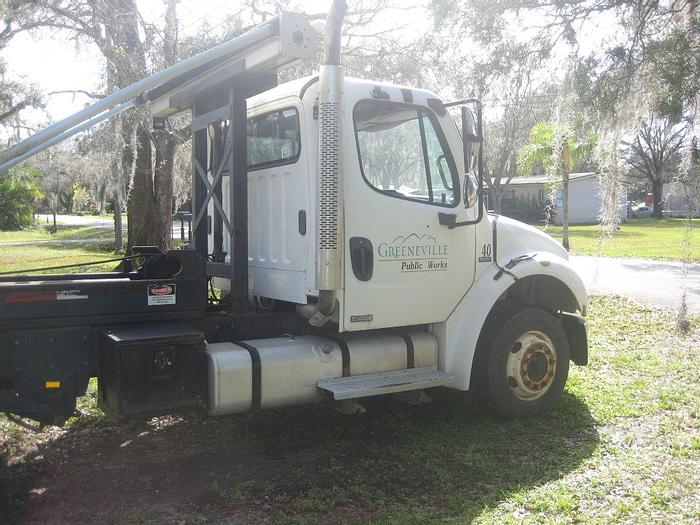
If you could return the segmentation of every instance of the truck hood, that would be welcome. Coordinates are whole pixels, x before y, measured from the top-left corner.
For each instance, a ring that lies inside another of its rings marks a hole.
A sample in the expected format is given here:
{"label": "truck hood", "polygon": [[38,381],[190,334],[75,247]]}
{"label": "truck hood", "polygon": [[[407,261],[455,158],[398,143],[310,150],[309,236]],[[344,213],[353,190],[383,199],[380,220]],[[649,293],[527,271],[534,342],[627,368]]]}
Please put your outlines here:
{"label": "truck hood", "polygon": [[536,252],[540,254],[550,253],[568,261],[568,254],[561,244],[549,235],[534,227],[508,217],[495,215],[489,215],[489,219],[492,223],[497,220],[498,264],[505,263],[513,256]]}
{"label": "truck hood", "polygon": [[[569,257],[567,252],[560,243],[545,233],[533,227],[506,217],[498,216],[489,216],[492,226],[496,225],[494,239],[498,249],[494,249],[500,269],[507,268],[514,278],[523,278],[529,275],[542,274],[551,276],[563,282],[572,293],[582,314],[585,315],[587,303],[587,295],[584,283],[580,275],[573,269],[568,261]],[[509,266],[511,261],[516,263]]]}

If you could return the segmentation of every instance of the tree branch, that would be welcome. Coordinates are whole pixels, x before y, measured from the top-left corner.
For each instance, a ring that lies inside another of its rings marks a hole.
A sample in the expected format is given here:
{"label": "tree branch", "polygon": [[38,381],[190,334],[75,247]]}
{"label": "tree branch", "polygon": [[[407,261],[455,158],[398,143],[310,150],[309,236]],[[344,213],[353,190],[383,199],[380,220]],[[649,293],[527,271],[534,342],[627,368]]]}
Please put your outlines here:
{"label": "tree branch", "polygon": [[101,99],[105,97],[105,94],[95,93],[80,89],[75,89],[73,90],[61,90],[49,92],[48,96],[63,94],[82,94],[90,98],[95,99]]}

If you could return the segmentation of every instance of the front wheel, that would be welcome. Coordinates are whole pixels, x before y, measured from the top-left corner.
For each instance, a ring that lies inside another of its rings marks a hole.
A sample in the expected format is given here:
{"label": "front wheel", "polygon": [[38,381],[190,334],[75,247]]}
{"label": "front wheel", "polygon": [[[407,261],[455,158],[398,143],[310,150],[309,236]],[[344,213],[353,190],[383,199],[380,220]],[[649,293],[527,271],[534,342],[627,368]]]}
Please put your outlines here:
{"label": "front wheel", "polygon": [[472,374],[472,388],[477,396],[493,413],[510,418],[536,415],[546,410],[559,400],[568,376],[569,360],[569,349],[567,337],[559,321],[551,314],[544,310],[536,308],[525,308],[509,315],[503,315],[486,327],[486,332],[479,342],[475,356]]}

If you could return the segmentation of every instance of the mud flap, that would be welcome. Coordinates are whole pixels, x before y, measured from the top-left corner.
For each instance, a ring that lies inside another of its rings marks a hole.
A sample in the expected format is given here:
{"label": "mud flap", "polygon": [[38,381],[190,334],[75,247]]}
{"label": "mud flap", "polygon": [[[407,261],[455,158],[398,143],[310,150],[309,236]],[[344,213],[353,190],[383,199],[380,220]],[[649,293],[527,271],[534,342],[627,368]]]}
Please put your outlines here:
{"label": "mud flap", "polygon": [[588,350],[587,346],[588,334],[588,326],[585,318],[578,315],[562,312],[563,327],[569,343],[570,351],[570,358],[576,365],[584,366],[588,364]]}

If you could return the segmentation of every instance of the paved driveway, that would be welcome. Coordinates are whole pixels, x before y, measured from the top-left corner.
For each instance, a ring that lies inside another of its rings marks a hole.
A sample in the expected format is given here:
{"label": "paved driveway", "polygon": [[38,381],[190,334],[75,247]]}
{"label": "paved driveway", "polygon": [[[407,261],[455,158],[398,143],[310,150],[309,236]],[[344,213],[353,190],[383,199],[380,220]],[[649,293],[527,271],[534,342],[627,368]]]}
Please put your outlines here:
{"label": "paved driveway", "polygon": [[[114,224],[113,218],[99,217],[87,215],[83,216],[73,215],[57,215],[57,223],[60,224],[74,226],[79,226],[94,227],[108,229],[112,229]],[[52,224],[53,216],[45,214],[38,214],[37,219],[40,224]],[[126,218],[124,215],[123,220],[124,221],[123,228],[126,229]]]}
{"label": "paved driveway", "polygon": [[[72,226],[81,226],[114,230],[114,224],[113,218],[109,217],[99,217],[87,215],[83,216],[71,215],[57,215],[57,223]],[[180,238],[181,232],[181,225],[179,219],[173,222],[172,234],[173,238]],[[53,216],[45,214],[38,214],[37,219],[40,224],[52,224]],[[123,214],[122,219],[123,222],[122,227],[124,231],[127,231],[127,223],[126,214]],[[185,234],[187,234],[187,223],[185,223]],[[46,241],[50,243],[55,241]]]}
{"label": "paved driveway", "polygon": [[[569,260],[582,277],[589,293],[608,293],[620,295],[651,304],[676,308],[680,306],[681,287],[683,272],[682,263],[650,260],[646,259],[631,259],[583,256],[571,256]],[[686,287],[688,310],[693,313],[700,314],[700,263],[688,264]]]}

